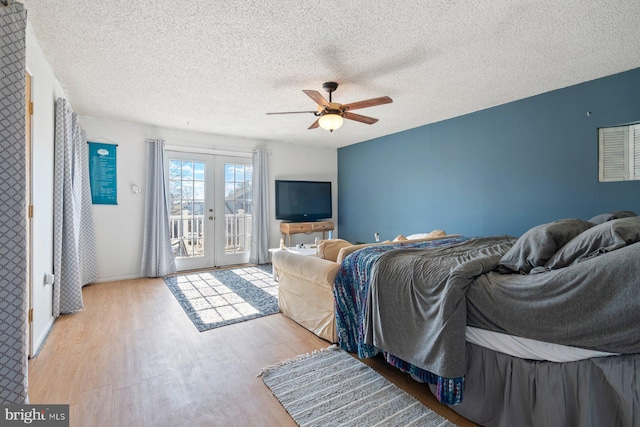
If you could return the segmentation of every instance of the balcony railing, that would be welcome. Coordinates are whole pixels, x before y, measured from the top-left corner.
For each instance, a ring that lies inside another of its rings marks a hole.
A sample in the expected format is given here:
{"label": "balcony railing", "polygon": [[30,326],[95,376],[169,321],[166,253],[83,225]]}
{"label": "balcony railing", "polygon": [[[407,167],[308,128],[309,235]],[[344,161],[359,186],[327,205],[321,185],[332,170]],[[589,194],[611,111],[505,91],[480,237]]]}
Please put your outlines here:
{"label": "balcony railing", "polygon": [[[187,213],[182,215],[170,215],[170,221],[171,239],[174,255],[177,257],[195,257],[204,255],[204,227],[205,215],[191,215]],[[225,253],[230,254],[246,252],[250,251],[251,231],[252,223],[250,214],[226,214],[224,218],[224,225]]]}

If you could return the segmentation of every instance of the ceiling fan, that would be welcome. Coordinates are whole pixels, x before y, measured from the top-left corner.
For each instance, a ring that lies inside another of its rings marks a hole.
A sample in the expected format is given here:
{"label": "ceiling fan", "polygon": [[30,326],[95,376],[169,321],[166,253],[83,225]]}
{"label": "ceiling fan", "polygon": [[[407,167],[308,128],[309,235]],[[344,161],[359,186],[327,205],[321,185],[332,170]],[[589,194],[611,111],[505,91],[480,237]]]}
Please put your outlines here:
{"label": "ceiling fan", "polygon": [[280,114],[312,113],[319,118],[307,129],[314,129],[320,127],[331,132],[341,126],[344,119],[352,120],[367,124],[372,124],[377,123],[378,119],[353,113],[350,111],[394,102],[391,98],[386,96],[355,102],[348,104],[343,104],[332,102],[332,93],[338,88],[338,83],[334,82],[324,82],[323,89],[329,93],[329,101],[326,100],[322,94],[314,90],[302,90],[317,103],[317,110],[286,112],[278,112],[266,113],[269,115]]}

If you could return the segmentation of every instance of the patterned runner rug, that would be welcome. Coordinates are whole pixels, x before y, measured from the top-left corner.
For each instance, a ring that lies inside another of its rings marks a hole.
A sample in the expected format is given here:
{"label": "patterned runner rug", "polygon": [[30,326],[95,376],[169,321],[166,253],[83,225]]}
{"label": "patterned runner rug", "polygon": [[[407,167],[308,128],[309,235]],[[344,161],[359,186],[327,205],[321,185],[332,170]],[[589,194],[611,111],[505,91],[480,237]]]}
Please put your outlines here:
{"label": "patterned runner rug", "polygon": [[396,426],[447,427],[455,425],[430,409],[366,365],[336,346],[332,346],[326,349],[294,358],[266,368],[260,374],[264,382],[299,426]]}
{"label": "patterned runner rug", "polygon": [[163,279],[199,332],[272,314],[279,312],[277,297],[277,284],[272,277],[271,265],[262,265],[249,267],[215,270],[168,277]]}

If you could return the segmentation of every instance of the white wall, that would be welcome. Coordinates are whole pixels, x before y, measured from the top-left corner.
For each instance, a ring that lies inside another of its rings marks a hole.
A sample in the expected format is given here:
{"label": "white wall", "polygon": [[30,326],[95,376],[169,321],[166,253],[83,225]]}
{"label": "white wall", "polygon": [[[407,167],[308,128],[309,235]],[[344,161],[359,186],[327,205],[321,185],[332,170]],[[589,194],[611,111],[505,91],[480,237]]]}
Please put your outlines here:
{"label": "white wall", "polygon": [[[307,179],[332,181],[334,190],[333,199],[334,222],[337,222],[337,150],[330,148],[315,148],[193,132],[189,132],[85,117],[80,117],[80,124],[87,132],[88,139],[100,142],[114,142],[118,144],[118,206],[93,205],[98,251],[98,281],[105,281],[139,277],[141,259],[144,205],[144,196],[131,196],[130,186],[135,183],[145,190],[145,175],[146,155],[144,142],[146,138],[164,138],[169,144],[191,146],[215,147],[230,150],[248,150],[265,145],[270,152],[271,200],[274,200],[274,179]],[[32,76],[32,99],[34,103],[34,114],[32,118],[32,202],[34,206],[34,216],[32,222],[32,244],[31,273],[33,288],[30,298],[34,314],[32,326],[32,352],[36,353],[44,341],[54,321],[52,314],[52,286],[44,286],[44,275],[53,271],[53,177],[55,100],[59,97],[66,97],[73,107],[73,99],[68,99],[28,24],[26,36],[26,56],[27,70]],[[280,243],[279,222],[275,220],[275,205],[271,203],[270,247],[275,247]],[[314,236],[298,235],[293,238],[294,243],[311,242]]]}
{"label": "white wall", "polygon": [[[290,144],[273,144],[270,148],[273,152],[269,159],[270,175],[270,196],[271,224],[270,235],[271,247],[278,247],[281,236],[280,231],[280,221],[275,221],[275,179],[328,181],[332,182],[333,215],[332,219],[335,229],[332,236],[337,239],[338,231],[337,225],[338,210],[337,205],[338,193],[337,170],[337,149],[312,149],[302,146]],[[292,235],[292,244],[301,243],[313,243],[315,237],[322,237],[322,233],[315,233],[311,235],[300,234]]]}
{"label": "white wall", "polygon": [[[327,180],[333,183],[333,199],[334,223],[337,217],[337,149],[306,147],[287,144],[194,132],[175,130],[87,117],[80,117],[80,125],[86,130],[88,141],[117,143],[117,181],[118,205],[93,205],[98,253],[98,281],[109,281],[139,277],[141,261],[146,181],[146,138],[163,138],[167,144],[230,151],[247,152],[258,147],[266,147],[270,153],[269,157],[271,201],[275,198],[274,179],[294,179]],[[279,221],[275,221],[275,206],[273,201],[270,206],[271,214],[270,247],[278,247],[280,238]],[[293,243],[312,242],[315,236],[295,235]],[[142,188],[142,195],[132,195],[130,188],[134,183]]]}
{"label": "white wall", "polygon": [[27,71],[32,77],[32,100],[34,104],[34,113],[32,119],[32,203],[34,207],[34,216],[32,222],[31,272],[32,282],[31,302],[34,313],[32,328],[33,353],[37,352],[53,323],[52,308],[52,286],[44,286],[44,275],[53,271],[53,178],[55,99],[65,96],[64,91],[53,72],[28,25],[26,36],[26,57]]}

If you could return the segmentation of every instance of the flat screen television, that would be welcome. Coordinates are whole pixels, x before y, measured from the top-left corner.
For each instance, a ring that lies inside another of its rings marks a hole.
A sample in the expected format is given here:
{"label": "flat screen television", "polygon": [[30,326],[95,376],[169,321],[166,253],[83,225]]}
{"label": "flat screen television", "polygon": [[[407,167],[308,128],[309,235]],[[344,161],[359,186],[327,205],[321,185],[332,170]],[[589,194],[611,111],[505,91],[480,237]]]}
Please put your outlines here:
{"label": "flat screen television", "polygon": [[293,222],[297,222],[316,221],[332,217],[332,203],[331,182],[312,181],[275,180],[275,185],[276,207],[276,219]]}

